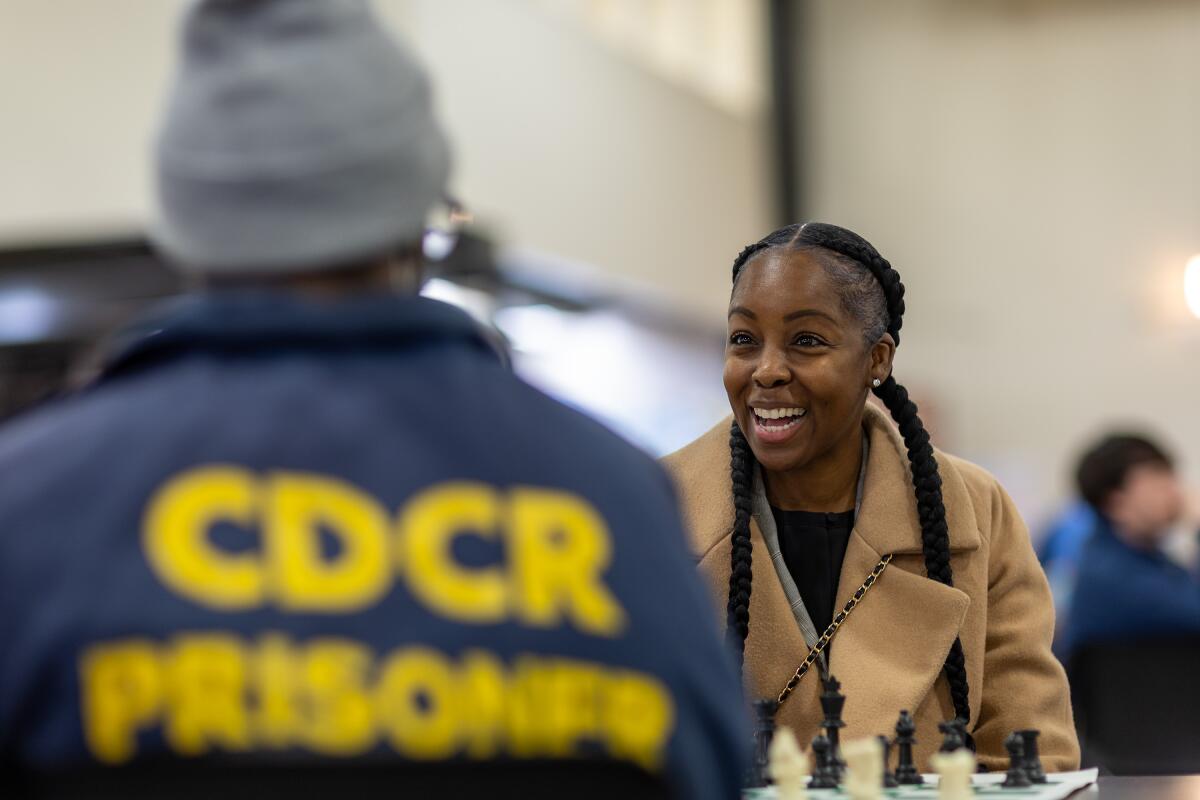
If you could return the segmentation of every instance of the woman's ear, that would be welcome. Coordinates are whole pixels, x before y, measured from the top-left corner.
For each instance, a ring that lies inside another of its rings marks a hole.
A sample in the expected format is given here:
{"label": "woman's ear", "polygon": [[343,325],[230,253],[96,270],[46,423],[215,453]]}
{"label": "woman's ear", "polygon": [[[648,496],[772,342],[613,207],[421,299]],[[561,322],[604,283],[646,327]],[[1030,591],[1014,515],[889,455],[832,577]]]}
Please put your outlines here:
{"label": "woman's ear", "polygon": [[868,383],[873,387],[885,382],[891,374],[896,346],[895,341],[890,333],[886,333],[871,346],[870,353]]}

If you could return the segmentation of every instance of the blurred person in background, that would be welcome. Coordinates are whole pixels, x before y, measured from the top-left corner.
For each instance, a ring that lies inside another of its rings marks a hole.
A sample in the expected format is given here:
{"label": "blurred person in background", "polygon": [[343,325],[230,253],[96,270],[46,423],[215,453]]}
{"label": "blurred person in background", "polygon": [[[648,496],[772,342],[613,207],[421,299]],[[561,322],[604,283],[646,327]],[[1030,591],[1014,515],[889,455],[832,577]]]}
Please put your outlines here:
{"label": "blurred person in background", "polygon": [[[407,765],[450,763],[433,785],[451,789],[480,762],[516,770],[523,797],[601,792],[606,767],[689,798],[734,797],[749,742],[736,677],[710,618],[695,613],[705,597],[688,559],[678,507],[663,469],[630,445],[513,377],[466,314],[421,296],[423,221],[444,193],[450,161],[423,73],[359,0],[208,0],[194,4],[184,22],[181,60],[157,146],[160,248],[203,289],[129,330],[96,383],[81,393],[21,418],[0,433],[0,753],[8,766],[50,780],[71,767],[161,764],[199,781],[216,765]],[[484,779],[489,796],[507,796],[514,785]]]}
{"label": "blurred person in background", "polygon": [[1113,432],[1089,447],[1080,460],[1075,474],[1079,492],[1094,512],[1094,525],[1081,551],[1062,647],[1065,660],[1081,646],[1096,641],[1159,635],[1200,633],[1200,586],[1195,571],[1179,564],[1163,549],[1170,533],[1183,520],[1195,537],[1196,520],[1185,520],[1185,493],[1172,459],[1163,447],[1145,436]]}
{"label": "blurred person in background", "polygon": [[[1054,613],[1051,597],[1020,514],[997,480],[977,466],[934,450],[914,405],[891,371],[904,311],[904,287],[897,272],[863,237],[831,224],[790,225],[743,249],[734,262],[724,381],[734,416],[666,460],[683,494],[685,514],[702,575],[724,612],[728,635],[744,669],[744,688],[807,741],[819,731],[823,672],[840,680],[845,696],[846,738],[891,732],[902,709],[912,709],[918,728],[917,763],[925,763],[941,741],[937,725],[955,718],[982,765],[995,770],[1008,761],[1003,742],[1015,729],[1041,729],[1041,755],[1047,769],[1074,770],[1080,761],[1065,673],[1050,651]],[[866,401],[873,390],[893,419]]]}
{"label": "blurred person in background", "polygon": [[1096,513],[1085,500],[1077,499],[1068,504],[1047,525],[1036,549],[1038,558],[1046,574],[1053,597],[1056,613],[1055,647],[1057,653],[1061,647],[1080,559],[1085,545],[1094,530],[1097,520]]}

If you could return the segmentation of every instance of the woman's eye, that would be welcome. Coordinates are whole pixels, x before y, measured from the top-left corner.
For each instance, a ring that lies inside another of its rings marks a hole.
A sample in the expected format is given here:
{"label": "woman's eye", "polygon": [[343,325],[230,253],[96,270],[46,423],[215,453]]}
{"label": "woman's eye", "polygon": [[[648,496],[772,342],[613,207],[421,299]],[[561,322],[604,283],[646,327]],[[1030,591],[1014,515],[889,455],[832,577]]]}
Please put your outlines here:
{"label": "woman's eye", "polygon": [[730,336],[729,341],[730,344],[736,346],[743,346],[753,344],[753,339],[749,334],[742,332],[736,332]]}
{"label": "woman's eye", "polygon": [[801,334],[796,338],[795,343],[802,347],[817,347],[824,344],[823,340],[811,334]]}

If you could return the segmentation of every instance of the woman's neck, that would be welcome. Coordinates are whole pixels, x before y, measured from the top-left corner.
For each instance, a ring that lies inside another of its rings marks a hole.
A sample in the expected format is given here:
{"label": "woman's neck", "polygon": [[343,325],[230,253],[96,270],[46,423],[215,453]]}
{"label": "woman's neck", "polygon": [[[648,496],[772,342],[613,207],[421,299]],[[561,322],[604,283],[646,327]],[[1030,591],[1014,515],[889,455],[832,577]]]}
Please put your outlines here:
{"label": "woman's neck", "polygon": [[854,508],[863,455],[861,428],[855,428],[852,436],[833,450],[798,469],[781,472],[762,470],[767,499],[773,507],[783,510],[826,512],[843,512]]}

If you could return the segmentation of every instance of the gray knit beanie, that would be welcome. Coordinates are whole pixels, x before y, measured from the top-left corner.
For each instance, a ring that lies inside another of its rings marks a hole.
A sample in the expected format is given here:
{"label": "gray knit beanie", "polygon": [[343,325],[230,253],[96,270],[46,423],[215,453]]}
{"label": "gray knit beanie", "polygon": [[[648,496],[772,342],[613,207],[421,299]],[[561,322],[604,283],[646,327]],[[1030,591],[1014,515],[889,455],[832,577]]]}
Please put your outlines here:
{"label": "gray knit beanie", "polygon": [[152,238],[182,268],[210,274],[276,274],[322,270],[385,255],[396,246],[420,239],[427,213],[443,195],[449,169],[448,145],[433,116],[427,78],[409,53],[386,35],[363,0],[200,0],[192,5],[184,20],[181,59],[157,146],[156,175],[160,217]]}

